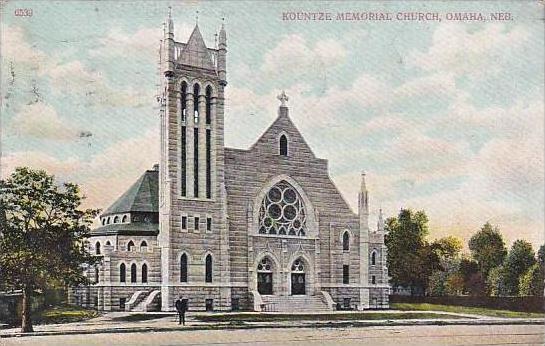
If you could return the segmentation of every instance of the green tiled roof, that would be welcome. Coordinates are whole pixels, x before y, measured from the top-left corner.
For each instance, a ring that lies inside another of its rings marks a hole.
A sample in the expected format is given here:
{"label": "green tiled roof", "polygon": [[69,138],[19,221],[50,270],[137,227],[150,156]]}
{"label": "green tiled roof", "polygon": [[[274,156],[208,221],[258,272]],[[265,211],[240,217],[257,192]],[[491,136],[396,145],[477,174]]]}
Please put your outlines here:
{"label": "green tiled roof", "polygon": [[101,215],[104,216],[115,214],[131,212],[158,212],[158,171],[154,170],[147,170],[141,177]]}

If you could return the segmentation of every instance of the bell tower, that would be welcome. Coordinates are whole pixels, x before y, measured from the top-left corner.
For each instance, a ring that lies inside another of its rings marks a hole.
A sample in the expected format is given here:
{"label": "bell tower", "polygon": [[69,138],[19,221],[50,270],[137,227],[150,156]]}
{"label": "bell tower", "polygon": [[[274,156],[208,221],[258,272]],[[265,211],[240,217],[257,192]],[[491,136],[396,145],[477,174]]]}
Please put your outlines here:
{"label": "bell tower", "polygon": [[[162,75],[161,90],[161,149],[159,209],[160,213],[159,244],[161,248],[162,285],[161,290],[162,310],[172,310],[174,302],[179,296],[188,296],[191,308],[204,309],[204,304],[212,302],[216,311],[230,305],[230,280],[226,206],[226,195],[224,179],[224,90],[227,84],[226,75],[226,64],[227,42],[224,24],[219,33],[219,46],[212,48],[207,47],[197,23],[186,43],[175,41],[172,16],[170,10],[160,50]],[[205,286],[207,297],[202,297]]]}

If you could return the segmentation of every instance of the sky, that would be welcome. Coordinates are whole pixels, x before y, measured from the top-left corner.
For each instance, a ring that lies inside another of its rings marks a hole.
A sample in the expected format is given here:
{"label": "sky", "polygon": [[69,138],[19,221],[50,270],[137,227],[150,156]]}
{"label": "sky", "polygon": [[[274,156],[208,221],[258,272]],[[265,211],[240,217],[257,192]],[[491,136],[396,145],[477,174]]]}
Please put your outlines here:
{"label": "sky", "polygon": [[[487,221],[499,227],[508,243],[523,238],[538,246],[544,242],[544,55],[543,4],[538,2],[316,2],[100,1],[3,1],[1,24],[1,176],[7,177],[17,165],[45,169],[61,180],[79,183],[87,197],[85,206],[105,209],[141,175],[159,161],[159,123],[156,90],[159,80],[157,58],[162,26],[171,5],[176,41],[186,42],[197,21],[208,47],[214,47],[214,35],[224,22],[228,39],[225,132],[226,147],[248,148],[275,118],[279,103],[275,96],[285,89],[292,119],[318,157],[329,160],[330,176],[356,212],[360,173],[365,170],[370,194],[372,228],[380,207],[386,216],[395,216],[402,207],[425,211],[430,219],[431,238],[454,235],[466,240]],[[403,12],[428,11],[441,13],[443,21],[284,21],[282,13],[299,11],[346,12]],[[510,12],[512,21],[447,21],[446,13],[463,12]],[[32,9],[32,16],[15,16],[16,9]]]}

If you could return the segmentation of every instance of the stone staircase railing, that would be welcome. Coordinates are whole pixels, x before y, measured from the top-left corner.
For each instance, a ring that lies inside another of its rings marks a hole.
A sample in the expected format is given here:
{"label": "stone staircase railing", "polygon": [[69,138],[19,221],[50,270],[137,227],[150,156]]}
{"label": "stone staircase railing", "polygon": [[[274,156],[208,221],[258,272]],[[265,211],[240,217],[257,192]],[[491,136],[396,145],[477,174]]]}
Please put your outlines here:
{"label": "stone staircase railing", "polygon": [[137,291],[133,293],[133,294],[125,306],[125,311],[133,311],[133,309],[145,299],[147,292],[148,291],[140,290],[142,291]]}

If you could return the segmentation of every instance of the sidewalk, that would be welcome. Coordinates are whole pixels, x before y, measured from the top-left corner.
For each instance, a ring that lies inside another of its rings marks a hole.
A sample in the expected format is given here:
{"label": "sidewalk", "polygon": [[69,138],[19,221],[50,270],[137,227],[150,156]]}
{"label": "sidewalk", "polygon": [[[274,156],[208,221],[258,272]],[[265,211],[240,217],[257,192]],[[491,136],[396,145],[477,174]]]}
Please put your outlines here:
{"label": "sidewalk", "polygon": [[[186,326],[178,325],[176,313],[154,312],[145,315],[159,315],[156,319],[130,322],[115,320],[119,318],[137,314],[126,312],[114,312],[82,322],[61,324],[35,325],[33,333],[20,334],[20,328],[0,329],[0,338],[23,336],[56,335],[83,334],[114,333],[148,332],[157,331],[182,331],[212,329],[242,329],[265,328],[305,328],[312,327],[316,328],[325,327],[331,328],[353,326],[361,327],[370,326],[398,326],[421,325],[503,325],[526,324],[545,324],[545,318],[500,318],[484,316],[433,311],[402,311],[406,313],[431,313],[442,315],[458,316],[457,318],[415,319],[352,320],[318,321],[314,320],[255,322],[203,322],[195,319],[195,316],[216,315],[228,315],[228,313],[188,313],[186,320]],[[380,312],[393,314],[401,312],[394,310],[386,310]],[[260,313],[248,312],[240,314],[254,315]],[[266,313],[270,315],[280,315],[283,313]],[[331,312],[330,315],[343,312]],[[319,313],[304,313],[306,315]],[[361,312],[363,316],[367,312]],[[161,317],[166,314],[170,315]]]}

